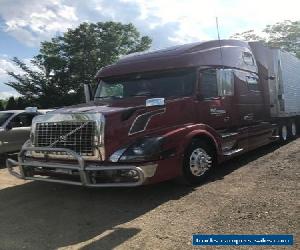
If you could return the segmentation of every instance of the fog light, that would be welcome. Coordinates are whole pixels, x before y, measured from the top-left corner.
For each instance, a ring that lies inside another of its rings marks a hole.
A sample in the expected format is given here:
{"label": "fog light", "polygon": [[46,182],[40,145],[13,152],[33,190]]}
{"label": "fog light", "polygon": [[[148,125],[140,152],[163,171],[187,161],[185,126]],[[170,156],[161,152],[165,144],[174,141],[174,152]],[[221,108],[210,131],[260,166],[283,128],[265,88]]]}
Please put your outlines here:
{"label": "fog light", "polygon": [[153,177],[155,173],[157,168],[157,164],[151,164],[147,165],[139,166],[139,167],[144,173],[144,177],[146,178]]}
{"label": "fog light", "polygon": [[137,176],[137,171],[133,170],[129,170],[131,171],[128,171],[127,175],[129,176],[127,177],[133,177]]}

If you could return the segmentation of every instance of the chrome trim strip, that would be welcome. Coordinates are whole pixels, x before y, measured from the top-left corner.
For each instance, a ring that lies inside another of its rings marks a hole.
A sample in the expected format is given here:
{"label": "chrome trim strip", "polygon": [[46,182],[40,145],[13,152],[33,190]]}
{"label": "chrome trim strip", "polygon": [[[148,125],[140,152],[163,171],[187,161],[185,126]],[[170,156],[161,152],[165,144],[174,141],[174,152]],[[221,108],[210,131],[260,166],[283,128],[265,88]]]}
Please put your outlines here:
{"label": "chrome trim strip", "polygon": [[[145,131],[148,125],[148,124],[152,118],[153,116],[160,115],[166,112],[166,108],[162,108],[164,109],[160,109],[144,113],[137,116],[133,122],[129,130],[128,135],[131,135]],[[153,115],[149,116],[148,120],[147,121],[142,130],[136,131],[137,132],[132,132],[132,130],[135,124],[139,118],[148,114],[150,114],[153,113]]]}

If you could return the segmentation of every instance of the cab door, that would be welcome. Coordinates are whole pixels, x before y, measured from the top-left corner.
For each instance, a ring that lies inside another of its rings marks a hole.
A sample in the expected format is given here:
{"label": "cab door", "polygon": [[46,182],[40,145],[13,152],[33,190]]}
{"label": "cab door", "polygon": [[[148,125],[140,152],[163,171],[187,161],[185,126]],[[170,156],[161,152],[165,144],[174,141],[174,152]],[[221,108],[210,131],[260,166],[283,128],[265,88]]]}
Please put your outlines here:
{"label": "cab door", "polygon": [[215,129],[227,129],[235,124],[235,117],[233,107],[234,88],[233,73],[232,69],[215,69],[211,68],[209,69],[201,70],[199,77],[199,95],[199,100],[197,106],[198,113],[198,117],[201,123],[207,124]]}
{"label": "cab door", "polygon": [[238,110],[239,116],[239,121],[240,125],[245,126],[249,126],[253,124],[257,123],[267,118],[267,114],[265,108],[263,95],[263,91],[261,89],[261,83],[258,78],[257,74],[243,71],[237,71],[235,75],[236,75],[236,99],[237,97],[236,105]]}

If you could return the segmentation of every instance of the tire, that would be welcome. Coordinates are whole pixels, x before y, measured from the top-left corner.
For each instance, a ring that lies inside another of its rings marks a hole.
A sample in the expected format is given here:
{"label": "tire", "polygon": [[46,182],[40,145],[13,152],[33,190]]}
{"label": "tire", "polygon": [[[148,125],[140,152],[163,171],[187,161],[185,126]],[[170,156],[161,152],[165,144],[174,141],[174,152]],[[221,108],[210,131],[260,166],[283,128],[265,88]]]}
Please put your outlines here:
{"label": "tire", "polygon": [[6,160],[7,156],[7,154],[6,153],[2,153],[1,155],[0,153],[0,160]]}
{"label": "tire", "polygon": [[296,138],[297,134],[297,125],[295,121],[291,121],[290,128],[290,135],[292,138]]}
{"label": "tire", "polygon": [[287,142],[288,138],[288,128],[286,124],[282,124],[280,127],[280,139],[282,143]]}
{"label": "tire", "polygon": [[182,172],[182,178],[184,183],[190,185],[195,185],[199,184],[205,180],[209,175],[216,164],[216,160],[215,151],[209,144],[202,140],[193,140],[187,149],[184,158]]}

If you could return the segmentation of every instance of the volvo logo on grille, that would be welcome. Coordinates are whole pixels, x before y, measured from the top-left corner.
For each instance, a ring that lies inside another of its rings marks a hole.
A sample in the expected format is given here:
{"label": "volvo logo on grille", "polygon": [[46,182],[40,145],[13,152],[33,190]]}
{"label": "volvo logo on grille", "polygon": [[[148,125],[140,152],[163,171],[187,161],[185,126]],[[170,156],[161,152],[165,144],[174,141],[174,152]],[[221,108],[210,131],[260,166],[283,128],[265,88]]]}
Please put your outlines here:
{"label": "volvo logo on grille", "polygon": [[88,121],[84,123],[80,126],[75,129],[64,135],[59,136],[57,140],[50,144],[48,147],[52,147],[58,143],[61,142],[66,142],[68,137],[74,134],[81,129],[87,125],[88,125],[89,121]]}
{"label": "volvo logo on grille", "polygon": [[63,135],[65,136],[60,136],[59,139],[61,142],[66,142],[67,140],[67,136]]}

